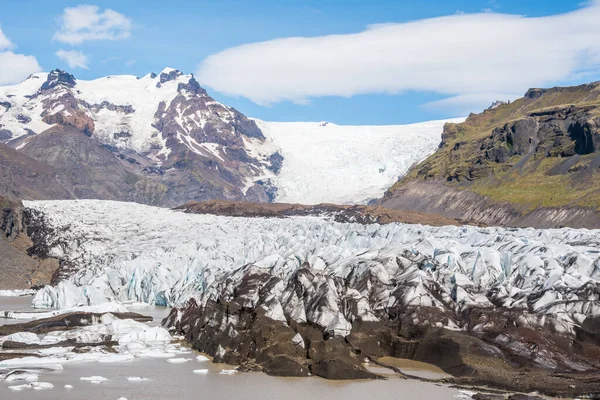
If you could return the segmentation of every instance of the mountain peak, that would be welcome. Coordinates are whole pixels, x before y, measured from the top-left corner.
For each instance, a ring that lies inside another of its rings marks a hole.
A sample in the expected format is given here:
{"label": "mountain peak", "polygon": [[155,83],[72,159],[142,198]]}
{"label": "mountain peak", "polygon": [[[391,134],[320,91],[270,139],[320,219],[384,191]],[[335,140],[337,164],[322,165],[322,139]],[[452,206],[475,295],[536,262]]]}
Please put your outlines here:
{"label": "mountain peak", "polygon": [[76,81],[74,76],[62,70],[58,69],[53,69],[48,75],[46,82],[41,86],[40,90],[45,90],[50,89],[58,85],[62,85],[71,88],[76,85]]}
{"label": "mountain peak", "polygon": [[175,80],[184,74],[180,71],[172,68],[166,68],[160,73],[159,77],[161,85],[162,84],[169,81]]}
{"label": "mountain peak", "polygon": [[176,69],[169,67],[165,67],[161,72],[161,74],[167,74],[167,75],[171,73],[172,72],[179,72],[180,74],[180,71]]}

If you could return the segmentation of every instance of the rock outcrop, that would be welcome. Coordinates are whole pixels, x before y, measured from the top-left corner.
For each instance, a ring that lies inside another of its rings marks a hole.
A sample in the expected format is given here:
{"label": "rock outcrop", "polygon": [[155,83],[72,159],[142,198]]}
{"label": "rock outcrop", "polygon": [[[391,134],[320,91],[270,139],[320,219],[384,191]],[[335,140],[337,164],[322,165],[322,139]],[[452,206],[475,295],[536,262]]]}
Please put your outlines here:
{"label": "rock outcrop", "polygon": [[33,243],[27,233],[26,222],[26,216],[21,202],[0,197],[0,276],[0,289],[26,289],[32,287],[50,284],[54,273],[58,268],[58,261],[52,258],[35,256],[29,251],[32,247]]}
{"label": "rock outcrop", "polygon": [[429,212],[491,224],[507,226],[559,227],[563,226],[600,228],[600,82],[575,87],[546,89],[532,89],[521,99],[486,110],[480,114],[471,114],[463,124],[446,124],[439,150],[416,167],[388,191],[381,202],[382,206],[422,212]]}

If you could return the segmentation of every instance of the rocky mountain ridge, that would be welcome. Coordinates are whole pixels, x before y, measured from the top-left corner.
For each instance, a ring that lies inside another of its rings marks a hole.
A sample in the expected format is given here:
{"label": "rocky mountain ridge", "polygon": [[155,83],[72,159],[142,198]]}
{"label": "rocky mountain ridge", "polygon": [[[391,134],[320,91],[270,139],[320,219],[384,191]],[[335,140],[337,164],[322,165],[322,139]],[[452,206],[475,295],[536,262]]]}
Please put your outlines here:
{"label": "rocky mountain ridge", "polygon": [[[31,76],[19,85],[0,88],[0,141],[46,166],[47,170],[60,176],[60,184],[66,193],[57,194],[54,198],[106,198],[173,206],[192,199],[203,200],[217,198],[243,200],[268,201],[268,195],[258,182],[278,169],[276,151],[263,155],[257,149],[266,140],[254,122],[237,111],[214,100],[198,84],[192,76],[167,68],[158,75],[149,74],[141,78],[130,76],[111,76],[91,81],[81,81],[61,70]],[[23,190],[16,193],[26,198],[31,194]]]}
{"label": "rocky mountain ridge", "polygon": [[445,124],[440,148],[387,191],[381,202],[384,207],[436,213],[455,218],[459,217],[492,225],[551,228],[563,226],[597,228],[600,224],[600,82],[573,87],[529,90],[524,97],[511,103],[500,104],[479,114],[471,114],[463,124]]}

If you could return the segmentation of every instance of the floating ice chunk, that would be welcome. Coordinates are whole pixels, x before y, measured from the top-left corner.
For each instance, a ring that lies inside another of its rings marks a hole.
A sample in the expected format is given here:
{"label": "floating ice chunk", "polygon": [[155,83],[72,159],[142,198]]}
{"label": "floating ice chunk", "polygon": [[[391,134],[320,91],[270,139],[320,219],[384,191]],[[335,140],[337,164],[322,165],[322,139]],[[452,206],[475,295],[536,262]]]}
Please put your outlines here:
{"label": "floating ice chunk", "polygon": [[105,355],[101,356],[98,360],[99,363],[113,363],[129,361],[135,359],[134,355],[128,354],[113,354],[109,355]]}
{"label": "floating ice chunk", "polygon": [[200,362],[205,362],[210,360],[209,358],[203,355],[198,355],[196,358],[197,361]]}
{"label": "floating ice chunk", "polygon": [[32,373],[15,372],[7,376],[4,380],[8,382],[22,381],[33,382],[38,380],[39,379],[39,375]]}
{"label": "floating ice chunk", "polygon": [[90,383],[98,384],[109,380],[110,379],[100,376],[92,376],[88,377],[81,377],[80,380],[87,381],[92,382]]}
{"label": "floating ice chunk", "polygon": [[10,390],[17,391],[21,391],[25,389],[41,390],[50,389],[54,387],[55,386],[51,383],[45,382],[32,382],[28,384],[10,386],[8,387]]}
{"label": "floating ice chunk", "polygon": [[39,390],[50,389],[54,387],[55,386],[51,383],[47,382],[33,382],[29,385],[35,390]]}
{"label": "floating ice chunk", "polygon": [[227,375],[231,375],[237,373],[238,371],[234,369],[224,369],[219,373],[222,374]]}
{"label": "floating ice chunk", "polygon": [[19,332],[17,333],[11,334],[0,338],[0,343],[7,341],[12,341],[27,344],[40,344],[40,339],[36,334],[29,332]]}
{"label": "floating ice chunk", "polygon": [[171,352],[166,352],[162,350],[158,349],[151,349],[136,353],[137,358],[138,357],[145,358],[165,358],[170,359],[176,356],[176,354]]}
{"label": "floating ice chunk", "polygon": [[127,333],[119,339],[119,344],[125,344],[133,341],[144,342],[171,342],[171,336],[167,330],[161,327],[153,327],[142,330],[144,331]]}
{"label": "floating ice chunk", "polygon": [[458,394],[454,395],[455,398],[460,399],[472,399],[476,392],[468,391],[464,390],[460,390]]}
{"label": "floating ice chunk", "polygon": [[27,389],[31,387],[29,384],[25,384],[21,385],[18,385],[8,386],[8,389],[15,391],[22,391],[23,389]]}
{"label": "floating ice chunk", "polygon": [[82,290],[70,281],[61,281],[56,287],[46,286],[39,291],[35,296],[32,302],[33,308],[68,308],[86,305],[88,300],[83,295]]}
{"label": "floating ice chunk", "polygon": [[149,379],[148,378],[133,376],[135,377],[128,377],[127,380],[133,382],[149,381]]}
{"label": "floating ice chunk", "polygon": [[206,374],[210,371],[207,369],[197,369],[193,371],[195,374]]}
{"label": "floating ice chunk", "polygon": [[166,360],[170,363],[185,363],[192,360],[193,359],[187,358],[171,358]]}
{"label": "floating ice chunk", "polygon": [[61,368],[56,370],[62,370],[62,366],[61,363],[66,360],[60,358],[54,357],[46,357],[42,358],[38,357],[29,356],[25,357],[5,360],[0,363],[0,368],[17,368],[21,367],[42,366],[45,368]]}
{"label": "floating ice chunk", "polygon": [[69,390],[70,389],[74,388],[73,387],[72,385],[67,384],[63,386],[65,387],[64,388]]}

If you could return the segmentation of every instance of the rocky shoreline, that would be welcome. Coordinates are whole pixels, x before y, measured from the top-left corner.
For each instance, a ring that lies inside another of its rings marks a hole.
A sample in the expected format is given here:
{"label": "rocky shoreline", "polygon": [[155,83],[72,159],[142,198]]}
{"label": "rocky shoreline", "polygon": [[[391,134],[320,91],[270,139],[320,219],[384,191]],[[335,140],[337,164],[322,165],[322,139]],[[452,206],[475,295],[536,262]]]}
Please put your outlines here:
{"label": "rocky shoreline", "polygon": [[[344,337],[334,337],[313,324],[300,324],[273,320],[266,316],[267,311],[261,307],[254,309],[242,306],[243,300],[238,297],[226,302],[208,302],[204,308],[191,299],[184,308],[173,308],[170,315],[162,322],[173,334],[182,334],[195,350],[208,354],[217,362],[239,365],[239,371],[259,371],[275,376],[307,376],[314,375],[333,380],[364,379],[386,379],[364,367],[365,362],[391,369],[407,378],[447,383],[492,397],[473,397],[483,399],[527,398],[513,393],[534,393],[554,397],[600,398],[600,376],[596,362],[599,354],[597,344],[576,341],[572,342],[557,335],[543,335],[530,328],[495,328],[479,335],[411,324],[410,312],[425,315],[433,310],[406,310],[394,320],[389,320],[385,323],[357,321],[352,324],[350,334]],[[451,376],[443,379],[427,379],[409,375],[379,360],[385,357],[415,360],[438,366]],[[536,359],[545,355],[569,363],[587,363],[587,371],[564,368],[551,369],[538,366]],[[494,331],[498,334],[515,335],[512,342],[503,347],[491,340]],[[497,324],[512,324],[508,317],[484,313],[472,319],[487,320],[495,317]],[[254,288],[246,287],[238,292],[252,292]]]}

